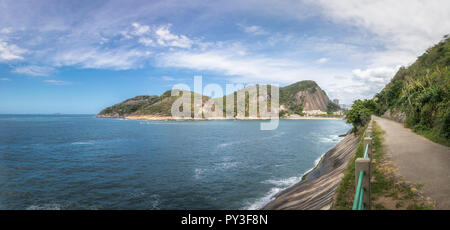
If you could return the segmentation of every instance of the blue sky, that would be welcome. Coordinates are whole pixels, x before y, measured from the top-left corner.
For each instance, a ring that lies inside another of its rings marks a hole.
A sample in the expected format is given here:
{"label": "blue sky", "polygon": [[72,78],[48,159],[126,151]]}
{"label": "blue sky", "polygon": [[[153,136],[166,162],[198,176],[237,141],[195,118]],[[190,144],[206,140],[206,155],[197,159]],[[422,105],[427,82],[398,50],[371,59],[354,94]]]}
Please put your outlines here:
{"label": "blue sky", "polygon": [[278,83],[282,86],[302,80],[315,80],[333,98],[338,98],[343,103],[351,103],[354,99],[371,97],[391,79],[399,67],[411,64],[415,58],[450,32],[450,1],[387,0],[375,1],[351,0],[335,1],[313,0],[289,1],[255,0],[177,1],[20,1],[1,0],[0,8],[0,113],[98,113],[102,108],[137,95],[158,95],[179,83],[192,84],[193,76],[202,75],[204,83],[216,83],[223,86],[227,83]]}

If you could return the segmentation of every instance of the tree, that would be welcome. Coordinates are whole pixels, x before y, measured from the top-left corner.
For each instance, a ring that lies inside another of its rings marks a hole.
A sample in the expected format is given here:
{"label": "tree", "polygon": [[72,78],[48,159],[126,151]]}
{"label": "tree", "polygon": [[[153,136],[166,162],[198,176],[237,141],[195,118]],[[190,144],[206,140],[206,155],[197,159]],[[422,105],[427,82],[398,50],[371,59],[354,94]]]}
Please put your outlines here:
{"label": "tree", "polygon": [[352,109],[348,111],[347,116],[347,123],[352,123],[354,128],[354,131],[358,130],[359,127],[363,127],[364,126],[370,121],[370,117],[373,112],[374,111],[366,107],[366,105],[372,105],[372,103],[366,101],[356,100],[353,104]]}

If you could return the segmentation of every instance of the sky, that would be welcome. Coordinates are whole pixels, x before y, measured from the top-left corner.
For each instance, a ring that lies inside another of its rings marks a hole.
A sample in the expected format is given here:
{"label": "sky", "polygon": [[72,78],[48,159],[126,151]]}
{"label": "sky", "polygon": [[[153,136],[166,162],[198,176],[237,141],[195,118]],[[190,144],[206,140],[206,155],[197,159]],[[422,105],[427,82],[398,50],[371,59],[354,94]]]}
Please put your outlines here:
{"label": "sky", "polygon": [[413,63],[417,57],[450,33],[450,0],[381,0],[377,1],[355,0],[223,0],[157,1],[151,0],[111,1],[81,0],[40,1],[0,0],[0,113],[63,113],[94,114],[106,107],[137,95],[159,95],[179,83],[193,85],[193,76],[203,76],[203,84],[213,83],[221,85],[241,83],[248,84],[277,84],[283,86],[303,80],[315,80],[331,99],[339,99],[342,104],[351,104],[354,99],[371,98],[389,82],[400,66],[407,66]]}

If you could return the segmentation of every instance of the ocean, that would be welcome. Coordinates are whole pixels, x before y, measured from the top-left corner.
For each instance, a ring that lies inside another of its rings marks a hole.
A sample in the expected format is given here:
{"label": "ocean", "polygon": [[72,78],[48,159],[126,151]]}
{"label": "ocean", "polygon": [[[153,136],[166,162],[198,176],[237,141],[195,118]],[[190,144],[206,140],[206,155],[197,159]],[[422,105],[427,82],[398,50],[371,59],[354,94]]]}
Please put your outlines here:
{"label": "ocean", "polygon": [[0,115],[0,209],[258,209],[268,202],[274,194],[300,181],[305,172],[313,168],[322,155],[342,139],[339,135],[347,132],[351,127],[342,120],[281,120],[278,129],[264,132],[259,129],[261,121],[241,120],[206,121],[145,121],[97,118],[92,115]]}

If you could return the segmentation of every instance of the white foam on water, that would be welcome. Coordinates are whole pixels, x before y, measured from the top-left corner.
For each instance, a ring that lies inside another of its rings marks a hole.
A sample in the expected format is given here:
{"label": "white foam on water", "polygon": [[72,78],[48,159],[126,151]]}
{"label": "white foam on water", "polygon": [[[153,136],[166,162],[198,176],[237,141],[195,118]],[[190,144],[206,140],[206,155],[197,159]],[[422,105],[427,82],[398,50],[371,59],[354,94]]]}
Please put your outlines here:
{"label": "white foam on water", "polygon": [[279,132],[271,136],[262,138],[260,139],[264,139],[262,140],[277,138],[282,136],[286,133],[284,132]]}
{"label": "white foam on water", "polygon": [[238,162],[224,162],[217,164],[216,170],[217,169],[225,170],[227,169],[235,167],[238,165]]}
{"label": "white foam on water", "polygon": [[45,204],[43,205],[31,205],[26,208],[26,210],[61,210],[61,205],[59,204]]}
{"label": "white foam on water", "polygon": [[285,178],[276,180],[272,179],[267,180],[262,183],[277,185],[275,186],[281,186],[286,187],[284,186],[289,186],[298,182],[301,180],[301,177],[292,177],[288,178]]}
{"label": "white foam on water", "polygon": [[201,179],[203,175],[206,170],[207,169],[197,168],[193,171],[195,171],[194,175],[195,179]]}
{"label": "white foam on water", "polygon": [[231,141],[233,142],[222,143],[217,146],[218,148],[222,148],[230,146],[236,144],[243,143],[240,141]]}
{"label": "white foam on water", "polygon": [[152,210],[158,210],[160,209],[159,204],[160,206],[160,196],[158,194],[154,194],[150,196],[150,207],[148,207]]}
{"label": "white foam on water", "polygon": [[274,196],[278,193],[284,189],[275,187],[273,188],[261,198],[258,199],[254,202],[249,204],[245,207],[243,208],[246,210],[257,210],[261,208],[274,199]]}
{"label": "white foam on water", "polygon": [[329,135],[328,137],[324,137],[319,139],[320,142],[328,143],[332,143],[339,142],[341,139],[342,138],[338,136],[340,135]]}
{"label": "white foam on water", "polygon": [[275,185],[275,187],[272,187],[268,193],[267,193],[262,197],[244,207],[244,209],[249,210],[256,210],[260,209],[270,202],[275,199],[275,195],[284,190],[296,184],[302,180],[302,177],[312,171],[317,165],[325,154],[322,154],[321,156],[314,161],[314,166],[302,174],[301,176],[297,177],[296,176],[287,178],[277,179],[278,180],[271,179],[263,181],[262,183],[271,184]]}
{"label": "white foam on water", "polygon": [[70,144],[75,145],[91,145],[95,143],[92,141],[81,142],[83,141],[79,142],[74,142]]}

